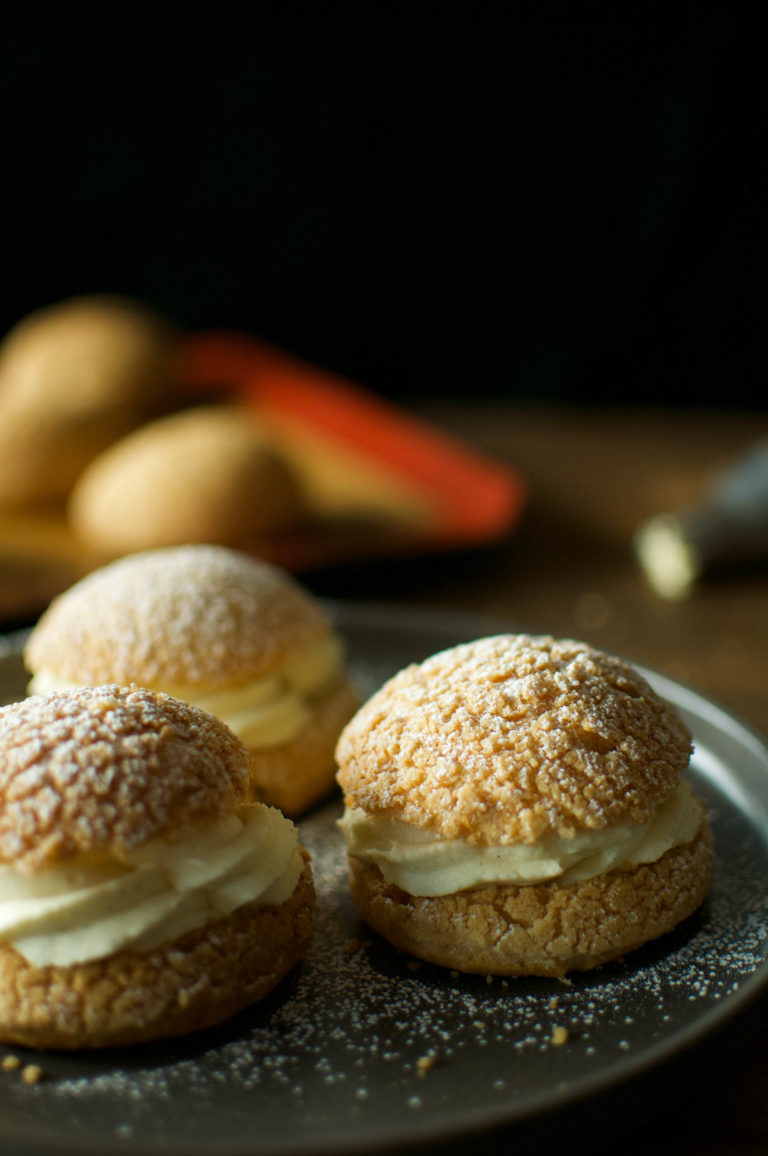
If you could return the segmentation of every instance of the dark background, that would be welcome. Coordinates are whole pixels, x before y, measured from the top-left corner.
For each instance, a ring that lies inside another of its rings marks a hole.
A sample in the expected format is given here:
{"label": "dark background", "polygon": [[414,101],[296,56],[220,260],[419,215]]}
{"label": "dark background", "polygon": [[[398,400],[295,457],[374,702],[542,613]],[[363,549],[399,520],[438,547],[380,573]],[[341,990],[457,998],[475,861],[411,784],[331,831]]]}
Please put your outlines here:
{"label": "dark background", "polygon": [[592,403],[766,405],[766,101],[764,13],[724,4],[527,4],[255,4],[245,24],[211,5],[193,24],[185,11],[163,28],[157,16],[124,10],[87,25],[34,8],[8,21],[0,44],[5,167],[0,192],[4,248],[0,330],[39,305],[77,293],[109,290],[143,297],[189,328],[238,327],[259,334],[395,397],[498,397]]}

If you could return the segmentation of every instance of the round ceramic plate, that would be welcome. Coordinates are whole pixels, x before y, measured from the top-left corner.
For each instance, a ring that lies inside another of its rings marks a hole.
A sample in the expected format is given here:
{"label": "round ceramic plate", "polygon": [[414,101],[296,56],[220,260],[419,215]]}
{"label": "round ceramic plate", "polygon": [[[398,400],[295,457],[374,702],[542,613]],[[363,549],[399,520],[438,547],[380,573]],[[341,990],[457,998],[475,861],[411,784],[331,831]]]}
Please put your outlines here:
{"label": "round ceramic plate", "polygon": [[[713,704],[665,678],[645,672],[658,691],[675,704],[696,738],[691,777],[710,805],[718,852],[712,894],[701,910],[673,933],[616,964],[563,981],[513,980],[448,972],[396,952],[361,925],[347,892],[344,854],[335,824],[340,804],[334,799],[301,823],[302,838],[312,852],[319,899],[317,938],[306,960],[264,1003],[220,1027],[189,1038],[108,1053],[36,1056],[13,1048],[23,1063],[38,1063],[45,1073],[39,1084],[26,1085],[17,1071],[0,1069],[0,1151],[6,1156],[118,1153],[128,1156],[266,1156],[270,1154],[357,1153],[464,1136],[556,1108],[650,1069],[721,1025],[767,983],[768,966],[768,750],[755,735]],[[384,607],[340,606],[334,609],[347,640],[355,677],[365,695],[405,664],[484,632],[476,622]],[[0,659],[0,698],[22,697],[25,675],[13,644]]]}

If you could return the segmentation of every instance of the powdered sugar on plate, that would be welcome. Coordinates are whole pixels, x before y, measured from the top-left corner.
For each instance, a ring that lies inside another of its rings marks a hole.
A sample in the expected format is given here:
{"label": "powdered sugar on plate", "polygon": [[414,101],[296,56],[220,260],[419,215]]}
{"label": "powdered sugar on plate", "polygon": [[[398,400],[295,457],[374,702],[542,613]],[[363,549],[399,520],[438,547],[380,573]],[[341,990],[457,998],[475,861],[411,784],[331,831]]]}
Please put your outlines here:
{"label": "powdered sugar on plate", "polygon": [[[317,934],[307,959],[262,1005],[196,1037],[107,1054],[37,1057],[20,1049],[0,1049],[43,1067],[44,1078],[27,1085],[14,1070],[0,1071],[1,1138],[4,1156],[37,1151],[105,1150],[129,1153],[271,1153],[348,1152],[452,1135],[533,1115],[643,1070],[714,1028],[764,983],[768,972],[768,897],[762,884],[768,864],[768,753],[755,737],[693,693],[656,678],[657,688],[680,708],[697,744],[693,767],[697,788],[711,806],[717,853],[714,887],[705,906],[675,932],[618,963],[564,981],[505,979],[448,972],[396,952],[362,925],[349,896],[342,840],[335,826],[341,803],[335,799],[301,823],[302,838],[312,852],[319,900]],[[339,612],[361,689],[366,694],[403,664],[472,636],[470,627],[365,613],[365,608]]]}

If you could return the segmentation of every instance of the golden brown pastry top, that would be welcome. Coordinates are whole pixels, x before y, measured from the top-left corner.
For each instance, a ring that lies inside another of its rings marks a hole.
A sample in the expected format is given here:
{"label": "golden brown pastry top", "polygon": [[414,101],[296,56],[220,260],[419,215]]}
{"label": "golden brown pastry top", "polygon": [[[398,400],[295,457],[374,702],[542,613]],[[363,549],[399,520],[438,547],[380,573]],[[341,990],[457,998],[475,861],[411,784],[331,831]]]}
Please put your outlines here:
{"label": "golden brown pastry top", "polygon": [[51,406],[61,412],[106,411],[115,406],[150,402],[157,405],[156,391],[165,389],[172,377],[177,337],[169,323],[151,310],[130,299],[112,295],[94,295],[69,299],[40,309],[26,316],[5,336],[0,347],[0,395],[21,398],[30,406]]}
{"label": "golden brown pastry top", "polygon": [[305,503],[296,474],[248,410],[234,405],[211,405],[187,409],[145,424],[103,450],[80,474],[71,493],[67,511],[69,522],[79,540],[104,557],[192,542],[213,542],[232,545],[293,530],[306,515]]}
{"label": "golden brown pastry top", "polygon": [[222,686],[242,682],[266,672],[288,654],[327,638],[331,627],[320,605],[283,571],[263,561],[223,547],[202,545],[170,548],[131,555],[91,573],[53,601],[32,632],[24,656],[32,672],[43,670],[80,685],[132,681],[151,686]]}
{"label": "golden brown pastry top", "polygon": [[248,753],[238,739],[218,720],[169,696],[138,688],[109,685],[33,697],[0,709],[0,861],[26,872],[36,872],[62,859],[83,852],[120,856],[156,836],[179,836],[192,827],[230,815],[246,800],[248,789]]}
{"label": "golden brown pastry top", "polygon": [[438,654],[397,674],[359,711],[342,734],[337,749],[340,782],[348,804],[431,830],[446,838],[478,843],[532,842],[548,828],[565,837],[581,829],[645,821],[678,781],[690,758],[690,735],[677,715],[630,665],[578,642],[523,635],[502,635],[475,641]]}

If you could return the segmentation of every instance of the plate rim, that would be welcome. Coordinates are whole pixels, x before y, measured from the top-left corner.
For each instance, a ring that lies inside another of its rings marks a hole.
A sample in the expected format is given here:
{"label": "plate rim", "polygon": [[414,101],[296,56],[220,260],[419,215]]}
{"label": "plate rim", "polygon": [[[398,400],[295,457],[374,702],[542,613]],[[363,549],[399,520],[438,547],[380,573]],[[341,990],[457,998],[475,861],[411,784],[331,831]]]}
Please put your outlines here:
{"label": "plate rim", "polygon": [[[223,1156],[288,1156],[327,1156],[330,1152],[373,1151],[389,1152],[407,1143],[424,1144],[466,1138],[496,1129],[525,1123],[547,1111],[557,1112],[626,1084],[675,1059],[736,1019],[768,987],[768,954],[750,975],[716,1004],[704,1010],[694,1021],[677,1030],[673,1036],[642,1047],[640,1056],[628,1055],[617,1059],[610,1072],[603,1071],[557,1097],[556,1103],[543,1092],[534,1104],[521,1111],[502,1102],[492,1117],[486,1108],[463,1110],[460,1118],[441,1128],[430,1122],[413,1121],[407,1137],[381,1135],[366,1141],[354,1139],[340,1149],[337,1136],[325,1141],[318,1137],[310,1146],[290,1147],[280,1144],[264,1147],[243,1147],[242,1140],[221,1149]],[[533,632],[491,616],[408,604],[321,599],[340,629],[391,628],[394,618],[406,629],[427,635],[444,633],[469,638],[495,633]],[[661,695],[698,718],[704,718],[701,708],[713,715],[737,741],[747,745],[768,766],[768,742],[759,730],[708,695],[640,663],[626,659]],[[0,664],[20,657],[30,630],[23,630],[0,636]],[[62,1149],[72,1155],[97,1156],[114,1150],[105,1136],[103,1143]],[[140,1146],[145,1156],[160,1156],[170,1150],[149,1145]],[[8,1134],[6,1121],[0,1131],[12,1143],[25,1142],[22,1132]],[[126,1155],[134,1150],[126,1147]]]}

